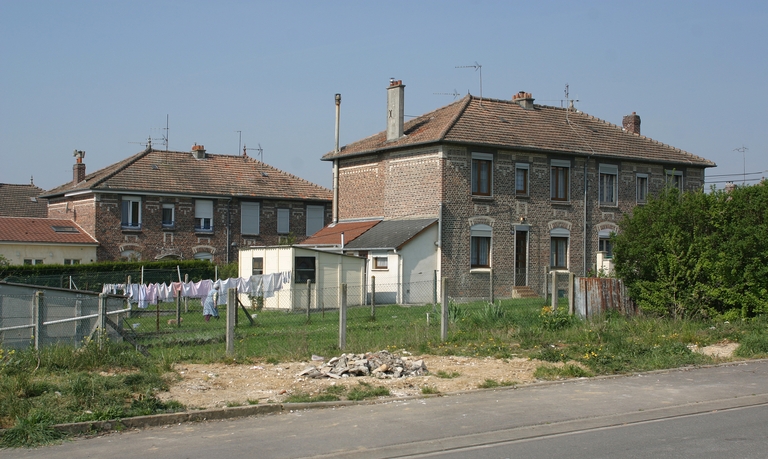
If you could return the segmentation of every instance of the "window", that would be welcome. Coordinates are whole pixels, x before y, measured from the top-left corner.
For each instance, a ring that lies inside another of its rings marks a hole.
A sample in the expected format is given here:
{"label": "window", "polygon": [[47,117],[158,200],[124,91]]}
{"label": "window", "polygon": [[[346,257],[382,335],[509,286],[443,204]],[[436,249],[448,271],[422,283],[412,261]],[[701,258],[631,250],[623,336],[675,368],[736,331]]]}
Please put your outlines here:
{"label": "window", "polygon": [[290,232],[290,209],[277,209],[277,232],[280,234],[285,234]]}
{"label": "window", "polygon": [[173,228],[175,225],[175,208],[174,204],[162,204],[162,228]]}
{"label": "window", "polygon": [[374,257],[373,258],[373,269],[385,270],[388,269],[388,257],[384,256],[376,256]]}
{"label": "window", "polygon": [[121,258],[130,261],[137,261],[141,260],[141,252],[134,250],[126,250],[120,253],[121,257]]}
{"label": "window", "polygon": [[121,224],[124,229],[141,229],[141,201],[140,197],[124,196],[123,195],[121,203]]}
{"label": "window", "polygon": [[550,231],[551,244],[550,259],[550,265],[551,269],[567,269],[568,265],[568,245],[570,233],[568,230],[560,228],[556,228]]}
{"label": "window", "polygon": [[569,180],[570,162],[562,160],[552,160],[551,163],[550,185],[551,191],[551,200],[556,201],[569,201]]}
{"label": "window", "polygon": [[491,245],[492,229],[489,225],[481,224],[476,224],[471,227],[470,256],[471,259],[470,268],[491,268]]}
{"label": "window", "polygon": [[78,265],[80,264],[80,260],[78,259],[64,259],[64,265]]}
{"label": "window", "polygon": [[325,206],[309,205],[307,207],[306,231],[306,235],[310,236],[321,230],[324,226]]}
{"label": "window", "polygon": [[252,260],[252,275],[262,275],[263,273],[263,258],[261,257],[254,257]]}
{"label": "window", "polygon": [[493,155],[486,153],[472,153],[471,179],[472,195],[479,196],[491,196],[492,184],[492,175]]}
{"label": "window", "polygon": [[260,204],[257,202],[241,202],[241,234],[250,235],[260,235]]}
{"label": "window", "polygon": [[198,231],[213,232],[213,200],[195,200],[195,230]]}
{"label": "window", "polygon": [[665,172],[667,180],[667,185],[672,186],[676,188],[682,192],[683,190],[683,172],[674,170],[666,170]]}
{"label": "window", "polygon": [[32,265],[43,264],[43,260],[39,259],[24,259],[23,262],[24,265]]}
{"label": "window", "polygon": [[527,196],[529,193],[529,164],[515,164],[515,192],[517,196]]}
{"label": "window", "polygon": [[636,195],[637,203],[647,203],[648,185],[648,174],[636,174]]}
{"label": "window", "polygon": [[600,205],[610,205],[614,206],[618,204],[617,198],[618,170],[618,166],[613,165],[599,164],[599,201]]}
{"label": "window", "polygon": [[613,232],[609,230],[604,230],[599,232],[598,246],[598,250],[605,253],[605,258],[612,258],[613,250],[613,242],[611,239]]}
{"label": "window", "polygon": [[315,282],[315,257],[295,257],[295,282],[298,284],[306,284],[307,281]]}
{"label": "window", "polygon": [[196,260],[207,260],[210,262],[214,261],[213,260],[213,256],[211,253],[207,252],[199,252],[194,254],[193,258]]}

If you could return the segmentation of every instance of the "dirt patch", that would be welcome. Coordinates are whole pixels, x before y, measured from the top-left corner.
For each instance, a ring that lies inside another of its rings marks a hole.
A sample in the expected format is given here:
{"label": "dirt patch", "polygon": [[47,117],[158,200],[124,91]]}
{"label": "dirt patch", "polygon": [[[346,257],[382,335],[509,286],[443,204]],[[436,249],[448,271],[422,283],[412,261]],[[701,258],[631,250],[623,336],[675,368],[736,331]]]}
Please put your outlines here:
{"label": "dirt patch", "polygon": [[[245,405],[256,402],[260,404],[284,401],[290,395],[300,393],[316,395],[328,386],[342,384],[352,388],[361,381],[377,386],[386,386],[393,397],[420,395],[424,386],[430,387],[434,392],[447,393],[479,389],[479,385],[488,380],[518,384],[528,384],[535,381],[534,372],[538,366],[556,364],[523,358],[504,359],[425,355],[412,357],[416,359],[424,359],[429,375],[389,379],[378,379],[370,376],[335,379],[315,379],[297,375],[309,366],[317,366],[323,362],[294,362],[275,364],[179,364],[174,369],[178,376],[167,392],[162,392],[157,396],[162,400],[176,400],[191,409]],[[730,359],[738,343],[723,342],[702,348],[693,345],[690,350],[711,356],[717,360]]]}
{"label": "dirt patch", "polygon": [[[273,364],[228,365],[222,364],[179,364],[174,368],[180,378],[170,386],[170,390],[159,394],[160,400],[175,400],[191,408],[210,408],[254,403],[281,402],[291,394],[302,393],[316,395],[328,386],[341,384],[352,387],[362,381],[377,386],[386,386],[394,398],[421,394],[423,386],[428,386],[435,391],[446,393],[476,389],[487,379],[508,383],[523,384],[535,381],[533,374],[538,366],[545,362],[521,358],[503,359],[448,356],[427,356],[412,357],[423,359],[428,370],[429,375],[384,379],[379,379],[371,376],[315,379],[297,375],[308,366],[317,366],[320,362],[296,362]],[[453,377],[439,377],[438,374]]]}

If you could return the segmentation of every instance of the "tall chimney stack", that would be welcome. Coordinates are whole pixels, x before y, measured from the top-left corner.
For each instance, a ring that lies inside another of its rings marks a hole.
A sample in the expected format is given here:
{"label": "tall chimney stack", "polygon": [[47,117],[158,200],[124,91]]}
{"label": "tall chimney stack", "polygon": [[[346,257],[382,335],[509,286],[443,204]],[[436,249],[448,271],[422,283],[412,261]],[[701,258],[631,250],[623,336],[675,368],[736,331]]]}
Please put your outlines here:
{"label": "tall chimney stack", "polygon": [[390,79],[390,85],[387,90],[387,141],[391,141],[396,140],[403,136],[404,130],[404,89],[405,85],[402,84],[402,80],[398,80]]}
{"label": "tall chimney stack", "polygon": [[85,179],[86,171],[86,165],[82,162],[85,155],[85,151],[74,150],[73,155],[76,159],[76,162],[73,167],[73,184],[75,185],[81,182]]}
{"label": "tall chimney stack", "polygon": [[623,128],[628,132],[635,134],[640,135],[640,130],[641,120],[639,116],[636,112],[632,112],[632,114],[624,116],[622,122]]}

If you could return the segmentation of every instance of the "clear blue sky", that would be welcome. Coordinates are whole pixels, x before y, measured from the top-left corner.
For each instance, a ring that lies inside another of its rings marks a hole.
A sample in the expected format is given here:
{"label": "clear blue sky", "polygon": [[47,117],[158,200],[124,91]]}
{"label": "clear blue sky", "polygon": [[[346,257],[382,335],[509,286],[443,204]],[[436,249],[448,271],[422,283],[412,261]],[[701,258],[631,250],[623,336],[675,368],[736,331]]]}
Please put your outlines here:
{"label": "clear blue sky", "polygon": [[[334,148],[335,122],[334,93],[342,93],[340,143],[344,145],[385,129],[386,87],[391,76],[405,82],[405,115],[417,116],[454,101],[452,93],[480,95],[480,73],[483,97],[509,98],[518,91],[531,92],[538,103],[560,106],[566,83],[578,109],[615,124],[634,111],[642,118],[642,134],[716,162],[719,167],[707,171],[708,182],[731,179],[741,184],[743,171],[768,174],[768,84],[768,2],[762,1],[578,1],[262,1],[0,1],[0,183],[30,183],[49,190],[72,179],[73,150],[85,150],[88,173],[140,152],[147,137],[162,138],[168,115],[170,150],[189,150],[194,143],[203,144],[210,153],[238,154],[240,140],[250,148],[262,145],[264,162],[330,188],[331,165],[318,159]],[[479,63],[482,69],[456,68]]]}

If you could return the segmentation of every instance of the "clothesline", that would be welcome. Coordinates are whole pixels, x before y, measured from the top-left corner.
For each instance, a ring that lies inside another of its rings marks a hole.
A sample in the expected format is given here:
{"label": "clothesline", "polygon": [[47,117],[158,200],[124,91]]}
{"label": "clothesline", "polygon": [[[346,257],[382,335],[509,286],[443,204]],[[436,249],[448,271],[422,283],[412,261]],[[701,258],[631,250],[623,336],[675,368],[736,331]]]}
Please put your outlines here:
{"label": "clothesline", "polygon": [[[121,292],[126,295],[131,303],[138,304],[138,308],[146,308],[150,304],[154,305],[160,302],[173,302],[178,295],[184,298],[204,298],[212,288],[218,286],[221,292],[225,292],[232,288],[236,288],[239,293],[251,294],[255,296],[273,297],[276,291],[281,290],[284,284],[290,284],[291,278],[291,271],[286,272],[252,276],[248,278],[232,278],[214,281],[207,279],[196,282],[174,282],[167,284],[161,283],[139,284],[103,284],[102,293],[118,294]],[[217,305],[226,305],[227,294],[220,294],[218,298]]]}

